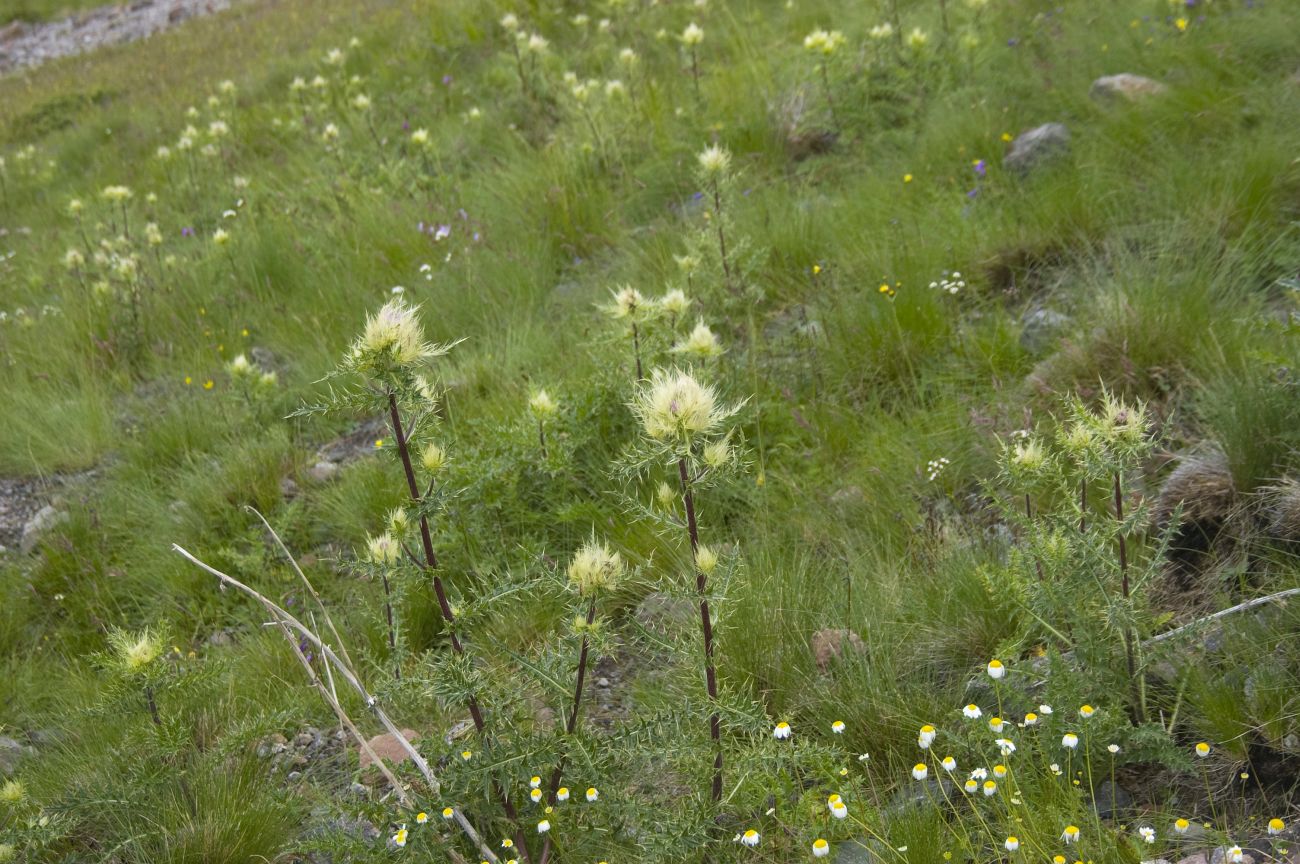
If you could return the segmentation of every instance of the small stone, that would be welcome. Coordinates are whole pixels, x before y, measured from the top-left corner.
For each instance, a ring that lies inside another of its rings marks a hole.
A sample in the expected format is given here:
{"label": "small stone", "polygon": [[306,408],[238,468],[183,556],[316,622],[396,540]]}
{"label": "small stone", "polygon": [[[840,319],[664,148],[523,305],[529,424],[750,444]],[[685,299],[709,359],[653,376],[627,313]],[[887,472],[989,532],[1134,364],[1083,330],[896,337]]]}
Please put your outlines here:
{"label": "small stone", "polygon": [[37,755],[35,748],[25,745],[12,737],[0,737],[0,776],[9,776],[15,774],[22,760]]}
{"label": "small stone", "polygon": [[358,782],[353,782],[349,788],[350,793],[356,797],[361,798],[366,798],[369,794],[369,788],[363,784]]}
{"label": "small stone", "polygon": [[596,682],[598,687],[602,688],[606,688],[610,687],[610,680],[605,677],[601,677]]}
{"label": "small stone", "polygon": [[1133,801],[1132,795],[1122,787],[1108,780],[1106,780],[1097,785],[1095,792],[1096,811],[1099,818],[1104,819],[1113,819],[1132,805]]}
{"label": "small stone", "polygon": [[55,508],[51,505],[45,505],[30,519],[23,525],[19,551],[25,555],[33,553],[40,540],[55,526],[67,520],[68,514]]}
{"label": "small stone", "polygon": [[845,653],[845,642],[856,653],[862,653],[866,648],[862,640],[856,633],[844,628],[837,629],[827,628],[815,632],[811,639],[810,645],[818,670],[825,673],[833,660],[839,660]]}
{"label": "small stone", "polygon": [[1037,354],[1047,348],[1060,331],[1071,322],[1069,316],[1051,309],[1037,308],[1026,313],[1022,320],[1022,329],[1019,341],[1022,348],[1030,353]]}
{"label": "small stone", "polygon": [[291,772],[286,776],[286,780],[291,782],[299,780],[303,776],[301,771],[296,770]]}
{"label": "small stone", "polygon": [[300,490],[297,483],[291,477],[283,477],[280,482],[280,489],[282,497],[286,500],[294,500],[298,495]]}
{"label": "small stone", "polygon": [[309,469],[308,473],[311,479],[318,483],[325,483],[335,478],[339,470],[338,464],[331,461],[323,460],[318,462]]}
{"label": "small stone", "polygon": [[[370,739],[368,743],[370,750],[379,758],[395,764],[408,760],[410,756],[406,748],[390,733],[383,733]],[[374,761],[366,750],[358,748],[360,768],[364,769],[372,765]],[[418,733],[410,729],[402,729],[401,733],[407,741],[413,741],[418,737]]]}
{"label": "small stone", "polygon": [[1013,142],[1010,150],[1003,158],[1003,167],[1012,172],[1024,176],[1032,170],[1066,155],[1069,151],[1071,138],[1068,128],[1062,123],[1047,123],[1025,132],[1018,136]]}
{"label": "small stone", "polygon": [[258,757],[264,759],[284,751],[287,747],[287,739],[278,732],[269,736],[259,743],[257,750]]}
{"label": "small stone", "polygon": [[[1210,858],[1210,864],[1228,864],[1227,852],[1232,847],[1226,846],[1219,846],[1213,852]],[[1243,856],[1240,864],[1256,864],[1260,860],[1251,850],[1243,848]]]}
{"label": "small stone", "polygon": [[866,498],[865,494],[860,486],[852,485],[837,490],[831,494],[830,499],[831,503],[844,506],[848,506],[857,505],[865,502]]}
{"label": "small stone", "polygon": [[315,740],[313,735],[308,732],[300,732],[295,736],[294,741],[295,746],[299,748],[304,748],[310,746]]}
{"label": "small stone", "polygon": [[250,349],[249,354],[253,362],[264,372],[272,372],[277,371],[277,365],[275,356],[273,352],[263,346],[255,346]]}
{"label": "small stone", "polygon": [[1209,864],[1207,857],[1204,853],[1196,853],[1196,854],[1180,859],[1176,864]]}
{"label": "small stone", "polygon": [[1091,86],[1089,95],[1096,100],[1113,102],[1121,99],[1131,103],[1167,92],[1168,88],[1165,84],[1150,78],[1129,73],[1122,73],[1096,79]]}

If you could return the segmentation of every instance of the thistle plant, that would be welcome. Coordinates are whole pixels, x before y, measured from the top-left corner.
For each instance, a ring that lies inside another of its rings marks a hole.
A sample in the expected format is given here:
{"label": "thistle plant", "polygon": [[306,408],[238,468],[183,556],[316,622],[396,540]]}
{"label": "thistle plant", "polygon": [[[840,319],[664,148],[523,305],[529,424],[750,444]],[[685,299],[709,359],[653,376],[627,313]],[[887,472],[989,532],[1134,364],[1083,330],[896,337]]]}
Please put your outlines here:
{"label": "thistle plant", "polygon": [[728,248],[726,228],[726,216],[723,206],[723,191],[733,178],[731,170],[731,153],[720,145],[714,144],[701,151],[697,157],[697,173],[699,181],[712,198],[714,211],[713,216],[722,271],[724,287],[730,292],[734,292],[732,266]]}
{"label": "thistle plant", "polygon": [[680,41],[688,53],[690,61],[690,68],[695,96],[698,100],[700,95],[699,82],[700,75],[698,57],[698,49],[704,40],[704,31],[696,22],[691,22],[683,31],[680,37]]}
{"label": "thistle plant", "polygon": [[543,460],[548,458],[548,453],[546,435],[546,424],[554,419],[558,413],[559,407],[545,389],[540,389],[531,395],[528,405],[529,411],[537,425],[539,446]]}
{"label": "thistle plant", "polygon": [[624,285],[612,291],[612,303],[604,308],[613,319],[627,321],[632,341],[635,365],[635,380],[638,382],[644,379],[641,351],[641,337],[640,326],[654,309],[637,289]]}
{"label": "thistle plant", "polygon": [[829,31],[818,29],[811,32],[804,40],[803,47],[817,58],[824,94],[829,112],[837,133],[843,131],[837,114],[830,82],[828,66],[830,60],[845,40],[843,33],[837,30]]}
{"label": "thistle plant", "polygon": [[[1138,626],[1146,588],[1161,570],[1161,546],[1136,558],[1129,542],[1146,520],[1145,509],[1125,507],[1124,482],[1136,479],[1155,445],[1145,407],[1141,403],[1127,404],[1106,392],[1095,411],[1076,398],[1067,402],[1065,416],[1051,441],[1028,433],[1003,449],[1002,483],[1012,494],[1003,508],[1009,520],[1022,527],[1023,544],[1013,551],[1008,576],[1011,595],[1060,647],[1076,652],[1082,661],[1099,670],[1107,668],[1114,635],[1123,646],[1122,672],[1114,677],[1127,683],[1130,693],[1130,708],[1135,724],[1146,720],[1145,678],[1139,653]],[[1105,481],[1112,504],[1114,517],[1081,530],[1085,523],[1088,486]]]}
{"label": "thistle plant", "polygon": [[[302,409],[298,414],[323,414],[341,410],[386,412],[410,500],[398,527],[414,522],[409,531],[419,537],[419,552],[402,549],[408,559],[431,582],[456,661],[469,664],[435,549],[430,521],[440,510],[443,499],[436,486],[437,476],[446,463],[446,452],[432,437],[437,405],[434,389],[423,370],[429,359],[447,354],[451,346],[427,343],[416,310],[399,298],[388,303],[368,319],[363,332],[327,381],[345,377],[362,380],[361,386],[340,390],[331,388],[330,397],[324,403]],[[370,560],[380,566],[395,566],[400,562],[391,532],[396,523],[390,519],[390,538],[372,542]],[[464,697],[476,734],[484,737],[488,731],[478,695],[471,687]],[[493,792],[510,824],[517,825],[518,814],[506,791],[494,780]],[[396,629],[389,623],[389,639],[394,650],[398,643]],[[391,596],[386,596],[386,619],[391,623]]]}
{"label": "thistle plant", "polygon": [[718,562],[718,556],[701,543],[694,493],[739,462],[730,441],[732,432],[725,424],[740,406],[723,404],[713,387],[700,383],[690,371],[655,369],[650,380],[637,393],[631,406],[641,425],[641,438],[633,465],[642,469],[656,464],[675,470],[681,502],[685,513],[685,529],[690,551],[699,606],[703,651],[702,662],[708,699],[712,707],[708,729],[714,752],[710,797],[715,806],[722,800],[723,756],[714,651],[713,623],[709,604],[708,581]]}

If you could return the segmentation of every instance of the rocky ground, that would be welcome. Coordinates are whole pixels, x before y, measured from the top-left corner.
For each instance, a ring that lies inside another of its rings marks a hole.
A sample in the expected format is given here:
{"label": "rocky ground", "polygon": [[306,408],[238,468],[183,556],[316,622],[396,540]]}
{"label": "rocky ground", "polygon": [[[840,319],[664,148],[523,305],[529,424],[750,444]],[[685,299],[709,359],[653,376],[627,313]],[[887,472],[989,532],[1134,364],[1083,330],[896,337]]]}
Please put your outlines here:
{"label": "rocky ground", "polygon": [[0,74],[38,65],[55,58],[83,53],[103,46],[129,42],[144,38],[191,18],[223,10],[232,5],[233,0],[135,0],[135,2],[106,5],[48,23],[32,23],[16,21],[0,29]]}

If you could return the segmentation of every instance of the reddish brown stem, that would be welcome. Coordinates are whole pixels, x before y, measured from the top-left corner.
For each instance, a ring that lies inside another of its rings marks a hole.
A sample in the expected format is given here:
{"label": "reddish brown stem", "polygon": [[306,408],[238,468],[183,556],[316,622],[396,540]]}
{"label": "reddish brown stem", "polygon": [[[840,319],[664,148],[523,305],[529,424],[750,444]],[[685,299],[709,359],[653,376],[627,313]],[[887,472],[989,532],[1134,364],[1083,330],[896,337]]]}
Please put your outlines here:
{"label": "reddish brown stem", "polygon": [[[577,669],[574,698],[566,726],[566,735],[570,736],[574,734],[580,711],[589,651],[589,641],[585,632],[582,639]],[[553,807],[557,802],[557,794],[568,755],[566,750],[561,756],[552,774],[549,786],[548,804]],[[544,840],[540,856],[540,864],[547,864],[551,849],[551,840],[548,835]],[[594,623],[595,605],[593,600],[589,605],[585,623],[588,628]]]}
{"label": "reddish brown stem", "polygon": [[[424,567],[430,572],[441,613],[448,630],[452,647],[456,654],[463,655],[465,650],[455,631],[454,616],[441,577],[437,572],[438,562],[433,546],[427,516],[422,512],[419,521],[422,544],[425,557]],[[403,428],[395,394],[390,392],[388,396],[389,415],[412,502],[418,507],[422,501],[410,454],[409,445]],[[518,827],[518,812],[504,790],[497,781],[492,780],[493,790],[508,820],[515,826],[515,842],[528,862],[532,860],[522,832]],[[476,697],[472,695],[467,698],[467,706],[477,733],[483,737],[485,730],[485,721]]]}
{"label": "reddish brown stem", "polygon": [[[700,601],[701,628],[704,644],[706,683],[707,695],[716,708],[710,718],[710,735],[715,752],[711,796],[714,803],[720,802],[722,794],[722,781],[723,759],[720,736],[720,715],[716,709],[717,695],[717,683],[714,659],[713,634],[707,594],[707,577],[696,563],[696,586]],[[686,513],[693,563],[697,558],[699,546],[698,526],[695,512],[693,496],[685,458],[680,458],[678,464],[680,481]]]}

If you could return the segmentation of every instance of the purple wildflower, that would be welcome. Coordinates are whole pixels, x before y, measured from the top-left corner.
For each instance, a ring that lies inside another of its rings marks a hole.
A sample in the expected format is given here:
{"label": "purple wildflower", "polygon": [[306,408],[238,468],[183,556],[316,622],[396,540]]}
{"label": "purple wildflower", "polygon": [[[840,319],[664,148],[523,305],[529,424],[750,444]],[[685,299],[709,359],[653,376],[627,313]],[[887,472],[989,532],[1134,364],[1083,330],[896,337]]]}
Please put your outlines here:
{"label": "purple wildflower", "polygon": [[987,167],[985,160],[979,159],[974,162],[973,169],[976,175],[981,178],[986,177]]}

